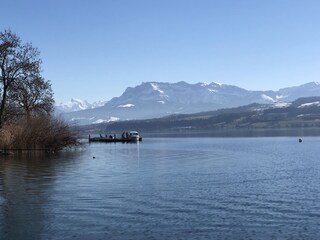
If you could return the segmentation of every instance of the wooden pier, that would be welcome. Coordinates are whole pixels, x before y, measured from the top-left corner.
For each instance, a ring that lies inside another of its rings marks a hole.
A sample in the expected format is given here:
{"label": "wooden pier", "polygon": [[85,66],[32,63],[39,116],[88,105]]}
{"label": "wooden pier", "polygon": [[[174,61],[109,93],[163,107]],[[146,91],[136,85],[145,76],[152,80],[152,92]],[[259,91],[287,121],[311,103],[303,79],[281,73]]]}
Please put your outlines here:
{"label": "wooden pier", "polygon": [[118,138],[102,137],[90,137],[90,134],[89,136],[89,143],[93,142],[97,142],[112,143],[132,143],[141,142],[142,140],[142,139],[140,136],[138,139],[126,138]]}

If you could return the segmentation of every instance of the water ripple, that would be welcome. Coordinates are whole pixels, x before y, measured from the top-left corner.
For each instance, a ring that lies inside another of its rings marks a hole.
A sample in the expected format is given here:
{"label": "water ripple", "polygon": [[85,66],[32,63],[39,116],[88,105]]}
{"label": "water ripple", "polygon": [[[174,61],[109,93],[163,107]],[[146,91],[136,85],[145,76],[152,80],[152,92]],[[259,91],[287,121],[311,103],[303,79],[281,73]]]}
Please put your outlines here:
{"label": "water ripple", "polygon": [[[308,138],[303,145],[299,145],[291,138],[250,138],[232,139],[188,138],[186,139],[147,139],[141,144],[91,144],[84,151],[67,152],[52,156],[18,156],[0,160],[0,239],[237,239],[320,239],[320,166],[317,158],[319,141],[315,138]],[[97,156],[93,161],[92,156]]]}

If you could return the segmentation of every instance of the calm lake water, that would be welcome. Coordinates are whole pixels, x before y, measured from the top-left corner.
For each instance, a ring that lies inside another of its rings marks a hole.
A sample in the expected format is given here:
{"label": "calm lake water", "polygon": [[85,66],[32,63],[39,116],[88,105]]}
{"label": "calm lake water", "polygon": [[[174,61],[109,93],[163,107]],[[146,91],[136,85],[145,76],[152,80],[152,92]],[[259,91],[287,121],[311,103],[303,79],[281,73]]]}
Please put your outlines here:
{"label": "calm lake water", "polygon": [[133,239],[320,239],[320,137],[308,137],[300,145],[297,138],[149,138],[138,144],[97,144],[85,145],[85,149],[50,156],[40,155],[0,157],[0,239],[122,239],[126,240]]}

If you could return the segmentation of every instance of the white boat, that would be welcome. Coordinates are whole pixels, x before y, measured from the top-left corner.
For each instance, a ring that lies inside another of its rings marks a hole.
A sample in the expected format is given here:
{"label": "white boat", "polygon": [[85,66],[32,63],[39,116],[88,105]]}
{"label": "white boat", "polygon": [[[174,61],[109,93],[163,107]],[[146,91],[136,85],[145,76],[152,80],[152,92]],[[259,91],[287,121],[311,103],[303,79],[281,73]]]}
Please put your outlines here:
{"label": "white boat", "polygon": [[133,141],[141,141],[140,138],[139,133],[136,131],[130,131],[128,135],[128,139],[132,140]]}

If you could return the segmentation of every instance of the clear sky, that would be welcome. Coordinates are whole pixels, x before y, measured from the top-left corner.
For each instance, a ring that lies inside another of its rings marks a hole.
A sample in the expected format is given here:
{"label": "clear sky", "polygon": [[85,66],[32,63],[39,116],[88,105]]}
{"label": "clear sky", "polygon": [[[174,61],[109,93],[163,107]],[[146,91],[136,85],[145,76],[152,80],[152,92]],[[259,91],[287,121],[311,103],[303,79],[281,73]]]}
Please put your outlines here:
{"label": "clear sky", "polygon": [[43,62],[43,76],[51,80],[57,103],[68,100],[72,97],[93,101],[100,100],[107,100],[120,95],[128,86],[136,86],[142,82],[153,81],[173,82],[184,81],[191,83],[212,81],[235,85],[252,90],[265,90],[297,85],[312,81],[320,81],[320,0],[314,0],[150,0],[0,0],[0,30],[9,29],[15,32],[25,41],[31,42],[40,49]]}

